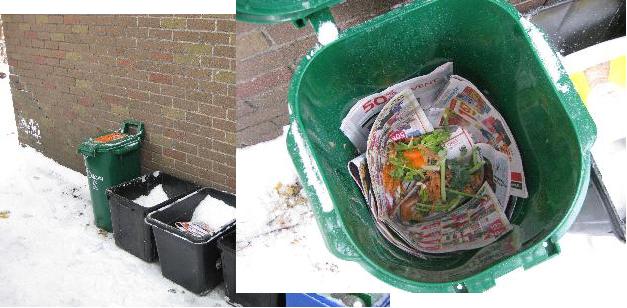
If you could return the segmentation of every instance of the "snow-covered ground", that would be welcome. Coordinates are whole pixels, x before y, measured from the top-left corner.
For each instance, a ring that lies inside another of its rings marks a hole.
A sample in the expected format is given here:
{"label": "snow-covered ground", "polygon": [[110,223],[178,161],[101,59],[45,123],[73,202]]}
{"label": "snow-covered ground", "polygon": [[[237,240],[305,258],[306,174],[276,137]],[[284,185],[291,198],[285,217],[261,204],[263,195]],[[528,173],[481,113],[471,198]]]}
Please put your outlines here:
{"label": "snow-covered ground", "polygon": [[[112,234],[100,232],[94,225],[87,181],[83,175],[68,169],[28,147],[22,147],[18,145],[8,77],[0,80],[0,188],[0,306],[29,305],[63,306],[96,305],[169,306],[226,306],[222,284],[205,296],[198,296],[162,277],[158,263],[147,263],[118,248],[114,242]],[[7,65],[1,65],[0,71],[8,73]]]}

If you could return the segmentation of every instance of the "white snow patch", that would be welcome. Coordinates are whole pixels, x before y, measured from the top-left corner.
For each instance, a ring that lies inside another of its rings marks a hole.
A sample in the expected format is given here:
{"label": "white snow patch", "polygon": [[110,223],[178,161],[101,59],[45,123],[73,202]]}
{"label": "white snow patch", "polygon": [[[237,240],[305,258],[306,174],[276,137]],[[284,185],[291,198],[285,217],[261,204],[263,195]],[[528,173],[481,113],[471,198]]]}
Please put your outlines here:
{"label": "white snow patch", "polygon": [[[316,44],[305,56],[307,60],[311,60],[316,53],[322,48],[322,45],[320,44]],[[291,115],[291,110],[290,113]]]}
{"label": "white snow patch", "polygon": [[218,230],[235,219],[235,208],[228,205],[224,202],[220,200],[207,195],[194,210],[191,221],[196,222],[202,222],[208,225],[213,230]]}
{"label": "white snow patch", "polygon": [[[163,277],[158,263],[147,263],[117,247],[111,233],[100,233],[94,225],[87,178],[81,174],[60,165],[31,148],[19,146],[8,79],[0,79],[0,146],[4,163],[0,175],[0,212],[8,212],[8,218],[0,218],[0,306],[227,306],[222,285],[204,296],[195,295]],[[8,72],[7,66],[0,65],[0,71]]]}
{"label": "white snow patch", "polygon": [[158,177],[160,175],[160,171],[155,171],[152,173],[153,177]]}
{"label": "white snow patch", "polygon": [[37,144],[41,144],[41,133],[39,128],[39,124],[33,119],[28,119],[28,120],[23,117],[20,117],[18,124],[19,129],[21,130],[28,135],[29,135],[35,139]]}
{"label": "white snow patch", "polygon": [[532,43],[549,74],[553,82],[558,90],[564,93],[569,92],[569,87],[564,85],[559,82],[562,72],[560,68],[560,61],[547,41],[543,33],[529,20],[521,16],[520,21],[526,31],[531,39]]}
{"label": "white snow patch", "polygon": [[307,182],[303,184],[312,186],[324,212],[329,212],[333,210],[334,206],[329,193],[322,179],[315,162],[305,144],[296,122],[292,122],[291,127],[295,142],[302,160]]}
{"label": "white snow patch", "polygon": [[322,45],[326,45],[334,41],[338,38],[339,32],[337,27],[333,22],[329,21],[324,21],[320,26],[318,30],[318,40]]}
{"label": "white snow patch", "polygon": [[559,82],[556,86],[559,91],[563,93],[568,93],[570,91],[570,87],[566,84],[559,84]]}
{"label": "white snow patch", "polygon": [[[286,146],[286,133],[276,139],[236,150],[238,203],[237,216],[237,283],[238,292],[326,292],[330,293],[351,291],[358,292],[376,292],[390,287],[364,271],[357,263],[340,260],[328,251],[322,238],[309,203],[293,205],[282,197],[280,192],[294,188],[297,175]],[[259,282],[259,277],[263,277],[263,283]],[[304,197],[302,189],[299,196]]]}
{"label": "white snow patch", "polygon": [[163,184],[159,184],[150,190],[149,195],[142,195],[132,201],[144,207],[151,207],[159,204],[168,200],[168,197],[163,188]]}

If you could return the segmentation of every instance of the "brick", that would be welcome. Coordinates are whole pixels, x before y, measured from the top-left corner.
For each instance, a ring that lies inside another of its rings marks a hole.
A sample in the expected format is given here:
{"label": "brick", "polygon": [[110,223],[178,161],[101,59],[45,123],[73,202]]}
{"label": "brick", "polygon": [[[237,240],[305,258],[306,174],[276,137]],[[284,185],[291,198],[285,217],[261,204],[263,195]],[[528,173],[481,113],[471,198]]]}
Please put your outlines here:
{"label": "brick", "polygon": [[172,40],[173,36],[173,32],[172,30],[154,29],[149,29],[148,36],[150,38],[160,39],[167,40]]}
{"label": "brick", "polygon": [[187,28],[191,30],[213,31],[215,30],[216,26],[216,22],[215,20],[203,19],[188,19],[187,24]]}
{"label": "brick", "polygon": [[154,61],[167,62],[172,62],[173,60],[173,55],[171,54],[159,52],[151,52],[150,55],[150,59]]}
{"label": "brick", "polygon": [[198,66],[200,62],[200,58],[196,56],[192,55],[182,54],[175,54],[177,55],[173,55],[173,62],[180,64],[193,65]]}
{"label": "brick", "polygon": [[35,18],[36,18],[36,22],[37,24],[41,24],[48,23],[48,16],[46,15],[36,15]]}
{"label": "brick", "polygon": [[130,116],[129,115],[129,109],[127,106],[117,105],[111,105],[111,111],[112,113],[126,117]]}
{"label": "brick", "polygon": [[188,93],[187,97],[189,100],[196,101],[203,103],[210,103],[212,100],[212,95],[209,93],[197,91],[193,91]]}
{"label": "brick", "polygon": [[189,163],[194,166],[196,166],[202,168],[206,170],[212,170],[213,166],[213,161],[209,159],[202,158],[194,155],[189,155],[187,158]]}
{"label": "brick", "polygon": [[237,120],[237,131],[243,130],[243,129],[257,125],[264,122],[271,121],[278,116],[283,114],[287,114],[287,105],[283,102],[278,102],[276,103],[270,103],[261,108],[257,108],[256,111],[246,116],[240,117]]}
{"label": "brick", "polygon": [[176,140],[175,139],[173,143],[174,145],[174,149],[188,154],[195,155],[197,154],[197,145],[192,144]]}
{"label": "brick", "polygon": [[141,38],[143,39],[148,37],[149,33],[149,29],[145,28],[126,28],[125,31],[127,36],[130,37],[137,38]]}
{"label": "brick", "polygon": [[221,57],[225,57],[234,58],[235,56],[235,47],[231,46],[214,46],[213,53],[214,56]]}
{"label": "brick", "polygon": [[64,15],[63,18],[63,23],[67,25],[74,25],[79,24],[80,21],[80,17],[76,15]]}
{"label": "brick", "polygon": [[160,85],[161,94],[167,96],[173,97],[184,98],[186,93],[185,89],[177,86],[169,85],[162,85],[164,84]]}
{"label": "brick", "polygon": [[299,40],[288,45],[284,45],[279,48],[242,61],[238,61],[237,66],[237,78],[238,82],[248,80],[271,71],[280,67],[286,67],[291,64],[294,64],[300,61],[303,56],[314,46],[317,40],[316,36],[311,36]]}
{"label": "brick", "polygon": [[138,26],[140,27],[159,28],[160,26],[160,18],[156,17],[138,17]]}
{"label": "brick", "polygon": [[69,52],[65,53],[65,59],[73,61],[79,61],[83,58],[82,57],[78,52]]}
{"label": "brick", "polygon": [[185,153],[174,149],[168,148],[163,148],[163,154],[164,156],[173,158],[176,160],[181,161],[185,161],[186,159],[186,155]]}
{"label": "brick", "polygon": [[[20,141],[29,144],[65,165],[83,172],[84,167],[81,156],[75,154],[76,147],[84,138],[118,127],[120,122],[129,117],[144,121],[146,132],[141,158],[143,171],[163,170],[214,188],[235,192],[236,109],[235,104],[235,35],[229,30],[235,30],[234,16],[179,15],[175,17],[158,15],[2,15],[9,53],[8,61],[11,66],[10,85],[14,94],[14,107],[27,117],[35,119],[42,129],[42,139],[50,143],[39,144],[24,134],[19,135]],[[37,104],[33,105],[33,97],[37,98]],[[257,112],[260,107],[250,105]]]}
{"label": "brick", "polygon": [[64,39],[64,34],[62,33],[50,33],[50,39],[53,41],[63,41]]}
{"label": "brick", "polygon": [[180,120],[184,120],[185,118],[185,111],[180,109],[170,108],[163,108],[162,111],[163,116],[173,119]]}
{"label": "brick", "polygon": [[238,132],[237,137],[237,146],[247,146],[270,140],[280,136],[282,130],[271,122],[263,122],[257,125],[247,128]]}
{"label": "brick", "polygon": [[218,20],[216,24],[216,27],[217,31],[226,32],[235,32],[236,28],[236,22],[233,20]]}
{"label": "brick", "polygon": [[243,59],[251,56],[258,53],[262,52],[270,47],[270,43],[263,33],[260,31],[253,31],[246,34],[238,35],[237,38],[236,59]]}
{"label": "brick", "polygon": [[217,172],[218,173],[226,175],[227,174],[235,174],[235,167],[233,166],[229,166],[217,162],[213,164],[213,171]]}
{"label": "brick", "polygon": [[175,98],[174,100],[173,98],[173,107],[183,110],[192,111],[198,111],[199,107],[199,103],[198,102],[182,99]]}
{"label": "brick", "polygon": [[268,27],[267,32],[271,40],[277,45],[281,45],[290,42],[294,41],[300,38],[309,36],[314,34],[312,27],[295,28],[292,24],[288,23],[281,23]]}
{"label": "brick", "polygon": [[213,121],[212,127],[225,131],[235,131],[236,127],[236,123],[234,121],[230,121],[223,119],[218,118],[214,118]]}
{"label": "brick", "polygon": [[63,24],[63,16],[59,16],[51,15],[52,16],[48,16],[48,23],[55,24]]}
{"label": "brick", "polygon": [[160,24],[161,28],[172,29],[185,29],[187,24],[185,19],[177,18],[162,18],[160,22]]}
{"label": "brick", "polygon": [[38,35],[37,32],[33,31],[25,31],[24,33],[24,37],[28,39],[37,39]]}
{"label": "brick", "polygon": [[291,77],[292,73],[289,69],[285,68],[280,68],[280,69],[273,71],[247,82],[238,84],[236,96],[237,96],[237,99],[243,99],[255,95],[273,88],[279,85],[288,83]]}
{"label": "brick", "polygon": [[172,84],[172,77],[168,75],[157,73],[150,73],[149,77],[149,81],[157,83],[170,84]]}
{"label": "brick", "polygon": [[226,45],[231,42],[229,36],[222,33],[206,32],[202,32],[198,34],[200,35],[200,41],[207,44],[213,44],[211,45],[220,44]]}
{"label": "brick", "polygon": [[92,82],[88,80],[81,80],[77,79],[76,82],[76,87],[83,89],[91,89],[92,85]]}
{"label": "brick", "polygon": [[222,153],[228,155],[235,155],[235,147],[234,145],[221,142],[217,141],[215,141],[214,140],[212,149],[220,153]]}
{"label": "brick", "polygon": [[173,40],[176,41],[196,42],[200,42],[200,33],[193,31],[173,31]]}
{"label": "brick", "polygon": [[199,108],[199,112],[202,114],[217,118],[226,118],[227,112],[226,114],[226,110],[222,107],[214,105],[207,103],[200,103]]}
{"label": "brick", "polygon": [[217,71],[214,76],[214,80],[225,83],[230,84],[234,84],[235,82],[235,74],[234,72],[226,71]]}
{"label": "brick", "polygon": [[73,25],[72,28],[72,33],[87,33],[88,31],[88,26],[84,25]]}
{"label": "brick", "polygon": [[186,52],[192,54],[206,54],[210,55],[213,51],[213,46],[209,45],[201,44],[194,44],[188,46]]}

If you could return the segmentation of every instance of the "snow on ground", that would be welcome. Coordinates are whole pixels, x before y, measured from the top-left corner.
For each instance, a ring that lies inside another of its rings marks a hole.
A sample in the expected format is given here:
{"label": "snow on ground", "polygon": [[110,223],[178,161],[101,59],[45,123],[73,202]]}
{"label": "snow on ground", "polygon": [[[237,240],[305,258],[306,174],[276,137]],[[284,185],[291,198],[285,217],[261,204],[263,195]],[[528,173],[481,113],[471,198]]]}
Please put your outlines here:
{"label": "snow on ground", "polygon": [[356,263],[343,261],[335,257],[326,249],[311,210],[296,183],[297,175],[287,152],[284,135],[274,140],[237,150],[236,158],[238,163],[237,170],[238,209],[237,214],[237,292],[323,292],[327,293],[348,292],[371,292],[376,293],[387,286],[383,283],[373,278]]}
{"label": "snow on ground", "polygon": [[[0,306],[26,305],[75,306],[81,305],[186,306],[226,306],[222,284],[205,296],[198,296],[162,277],[158,263],[147,263],[118,248],[114,242],[112,234],[100,232],[94,225],[87,180],[83,175],[68,169],[28,147],[22,147],[18,145],[10,92],[7,78],[0,80],[0,144],[2,160],[0,178],[0,214],[0,247]],[[0,70],[9,73],[5,64]]]}

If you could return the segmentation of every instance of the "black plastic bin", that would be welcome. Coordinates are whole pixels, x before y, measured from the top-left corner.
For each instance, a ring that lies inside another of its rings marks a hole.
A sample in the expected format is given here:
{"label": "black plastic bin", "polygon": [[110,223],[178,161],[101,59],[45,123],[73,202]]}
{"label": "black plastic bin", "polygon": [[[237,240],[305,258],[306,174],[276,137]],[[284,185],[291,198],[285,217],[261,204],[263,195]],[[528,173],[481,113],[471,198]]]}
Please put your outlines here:
{"label": "black plastic bin", "polygon": [[229,302],[247,307],[283,307],[285,304],[284,294],[270,293],[236,293],[236,261],[235,246],[236,234],[234,231],[228,233],[218,241],[218,245],[221,251],[221,257],[223,268],[223,274],[225,285],[225,291],[226,295],[229,299]]}
{"label": "black plastic bin", "polygon": [[190,220],[196,207],[207,195],[223,201],[229,205],[235,207],[236,200],[234,195],[207,188],[203,188],[190,195],[176,201],[171,204],[149,214],[146,219],[146,223],[150,224],[153,228],[163,276],[197,294],[202,294],[214,287],[222,281],[222,268],[219,250],[217,246],[218,238],[235,229],[235,221],[231,222],[216,233],[202,237],[195,237],[178,229],[174,226],[176,222]]}
{"label": "black plastic bin", "polygon": [[[153,262],[158,258],[152,228],[144,222],[145,217],[151,212],[163,207],[184,196],[198,190],[200,186],[159,171],[157,171],[134,179],[108,189],[106,194],[109,204],[115,242],[117,246],[147,262]],[[140,196],[148,194],[151,190],[159,184],[163,184],[163,190],[168,195],[168,200],[151,207],[144,207],[132,201]]]}

